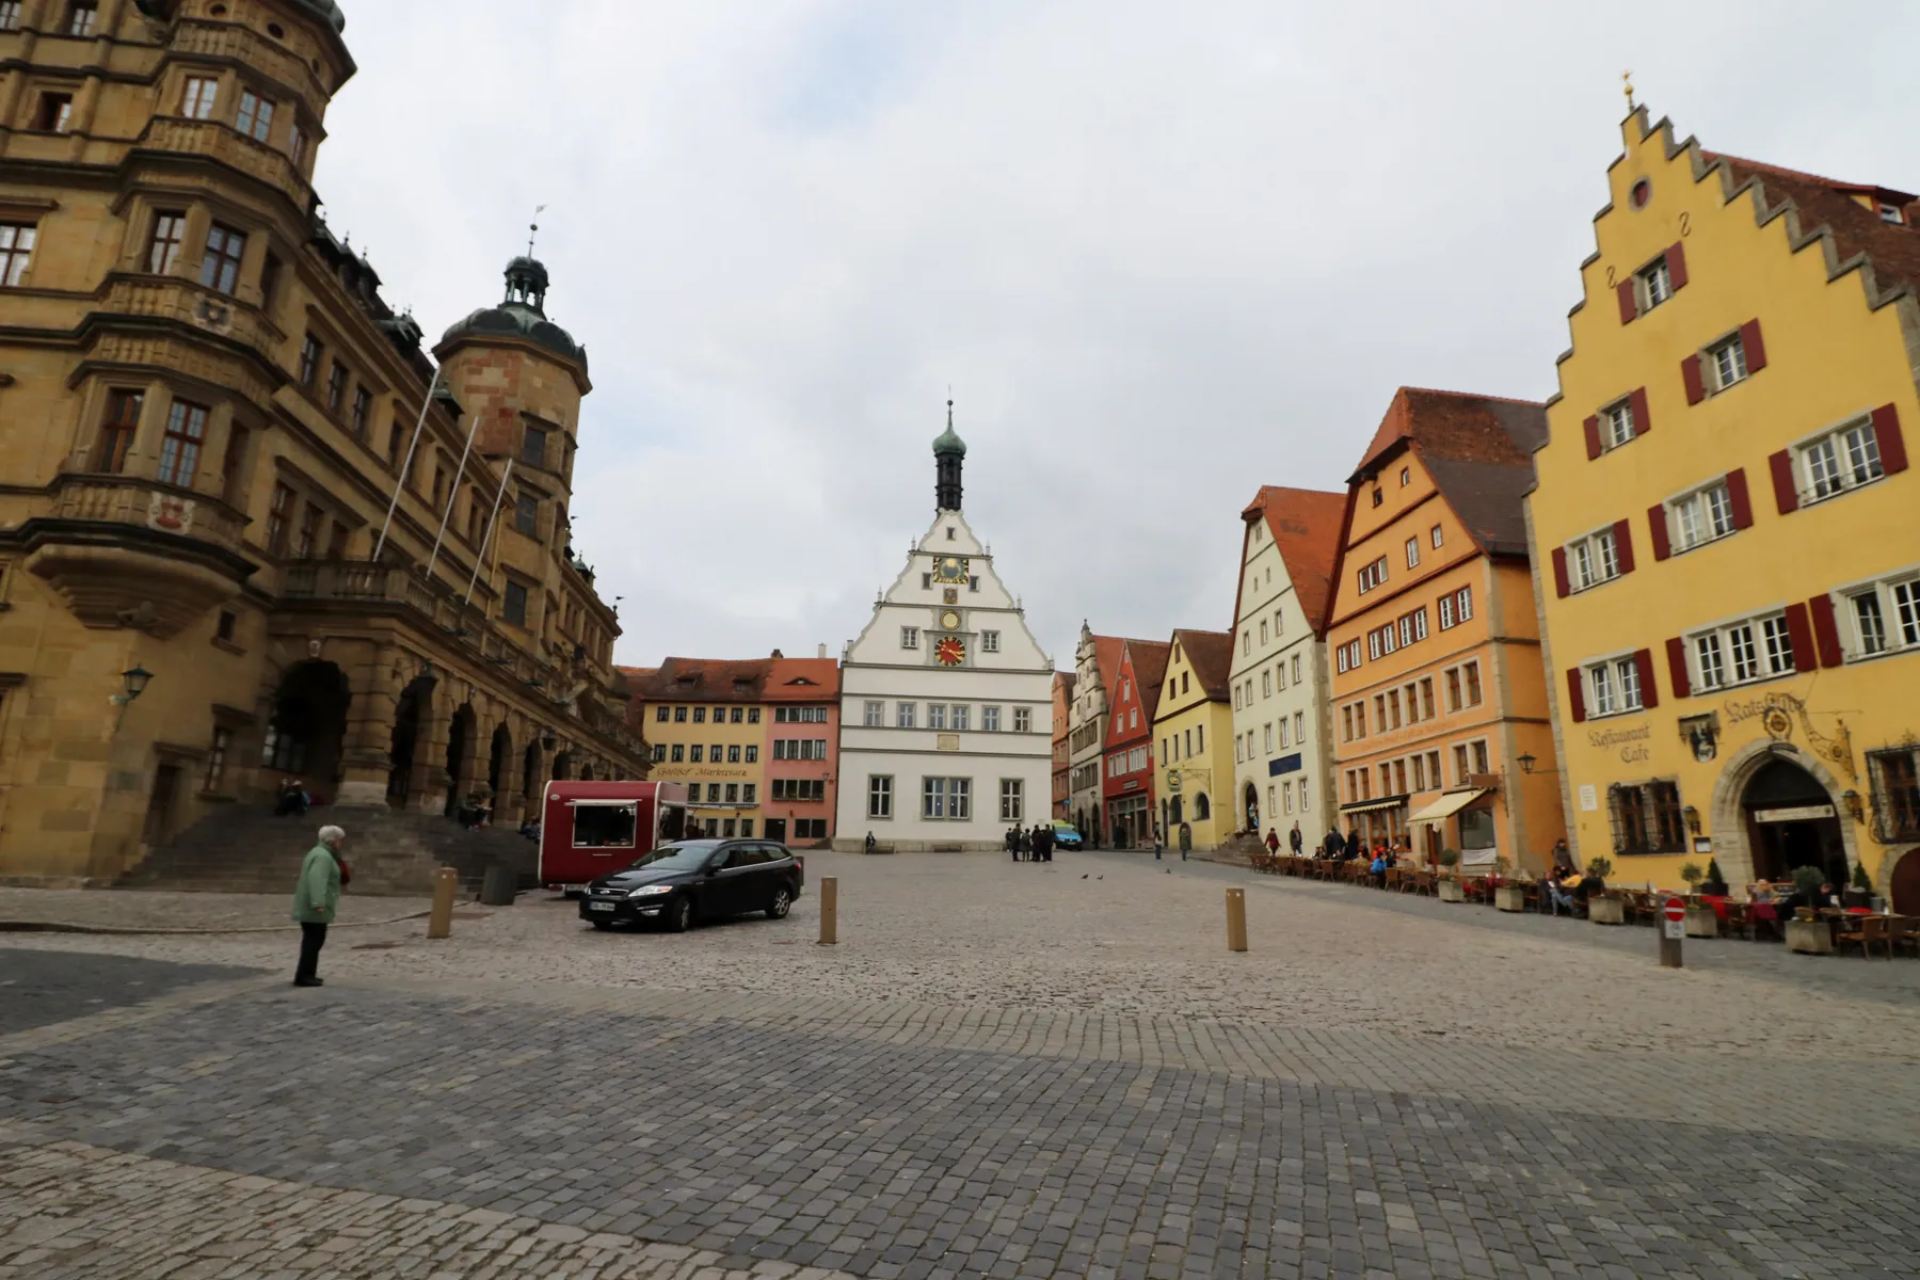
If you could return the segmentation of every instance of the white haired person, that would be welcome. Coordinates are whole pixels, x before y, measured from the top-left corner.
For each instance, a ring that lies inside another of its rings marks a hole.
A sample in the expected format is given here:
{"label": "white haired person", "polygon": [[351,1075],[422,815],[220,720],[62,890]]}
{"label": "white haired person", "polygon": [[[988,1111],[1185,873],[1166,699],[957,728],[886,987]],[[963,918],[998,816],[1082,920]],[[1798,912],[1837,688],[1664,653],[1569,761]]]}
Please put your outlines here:
{"label": "white haired person", "polygon": [[293,899],[292,918],[299,923],[302,933],[300,954],[294,982],[295,987],[317,987],[324,983],[317,975],[317,964],[329,924],[334,919],[344,878],[344,867],[338,852],[347,835],[340,826],[328,825],[320,828],[317,844],[305,856]]}

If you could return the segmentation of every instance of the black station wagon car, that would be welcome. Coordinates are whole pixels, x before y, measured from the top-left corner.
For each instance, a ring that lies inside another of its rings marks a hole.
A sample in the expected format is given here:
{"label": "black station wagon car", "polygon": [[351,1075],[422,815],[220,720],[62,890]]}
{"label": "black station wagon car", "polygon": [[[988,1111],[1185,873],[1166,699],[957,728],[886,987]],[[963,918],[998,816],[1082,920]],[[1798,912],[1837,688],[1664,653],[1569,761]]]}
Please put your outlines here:
{"label": "black station wagon car", "polygon": [[676,841],[646,854],[626,869],[592,881],[579,905],[581,918],[604,930],[621,921],[657,923],[674,932],[681,932],[697,921],[763,911],[772,919],[784,919],[804,887],[804,862],[778,842],[750,839]]}

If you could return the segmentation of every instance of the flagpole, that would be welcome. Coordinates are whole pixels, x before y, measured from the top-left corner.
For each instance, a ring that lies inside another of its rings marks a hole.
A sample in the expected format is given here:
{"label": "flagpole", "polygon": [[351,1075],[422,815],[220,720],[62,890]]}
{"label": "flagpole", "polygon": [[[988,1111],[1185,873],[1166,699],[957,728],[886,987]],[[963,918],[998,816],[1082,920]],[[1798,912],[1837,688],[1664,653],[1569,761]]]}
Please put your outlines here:
{"label": "flagpole", "polygon": [[487,549],[491,542],[506,489],[514,464],[514,459],[510,457],[504,470],[495,506],[490,516],[485,534],[476,555],[475,563],[464,605],[470,606],[478,575],[482,566],[486,559]]}
{"label": "flagpole", "polygon": [[442,372],[437,368],[425,394],[414,432],[396,482],[392,497],[371,559],[377,563],[380,559],[401,492],[408,477],[433,397]]}
{"label": "flagpole", "polygon": [[475,413],[466,439],[439,528],[424,575],[430,580],[441,548],[452,508],[456,503],[460,485],[477,430],[479,415]]}

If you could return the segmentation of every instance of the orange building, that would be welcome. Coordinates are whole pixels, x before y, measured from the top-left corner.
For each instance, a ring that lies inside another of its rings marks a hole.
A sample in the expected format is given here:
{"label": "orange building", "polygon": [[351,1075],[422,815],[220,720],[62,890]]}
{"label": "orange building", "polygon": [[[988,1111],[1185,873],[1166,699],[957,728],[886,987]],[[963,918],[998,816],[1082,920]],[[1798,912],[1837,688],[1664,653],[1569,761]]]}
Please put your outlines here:
{"label": "orange building", "polygon": [[1530,453],[1545,438],[1546,420],[1542,404],[1404,387],[1397,393],[1350,484],[1329,629],[1335,767],[1344,822],[1369,840],[1408,838],[1423,861],[1450,847],[1460,852],[1463,865],[1484,865],[1501,855],[1538,870],[1564,831],[1522,500],[1532,480]]}

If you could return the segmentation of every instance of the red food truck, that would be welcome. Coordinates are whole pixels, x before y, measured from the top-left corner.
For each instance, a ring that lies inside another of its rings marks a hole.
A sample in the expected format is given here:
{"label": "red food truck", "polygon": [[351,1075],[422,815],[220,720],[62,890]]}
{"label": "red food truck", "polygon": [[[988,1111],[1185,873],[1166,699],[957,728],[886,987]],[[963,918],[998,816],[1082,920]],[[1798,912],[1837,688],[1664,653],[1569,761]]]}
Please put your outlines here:
{"label": "red food truck", "polygon": [[681,838],[686,826],[687,785],[673,782],[553,780],[546,785],[539,842],[538,878],[545,887],[573,894],[595,879],[625,869],[642,855]]}

